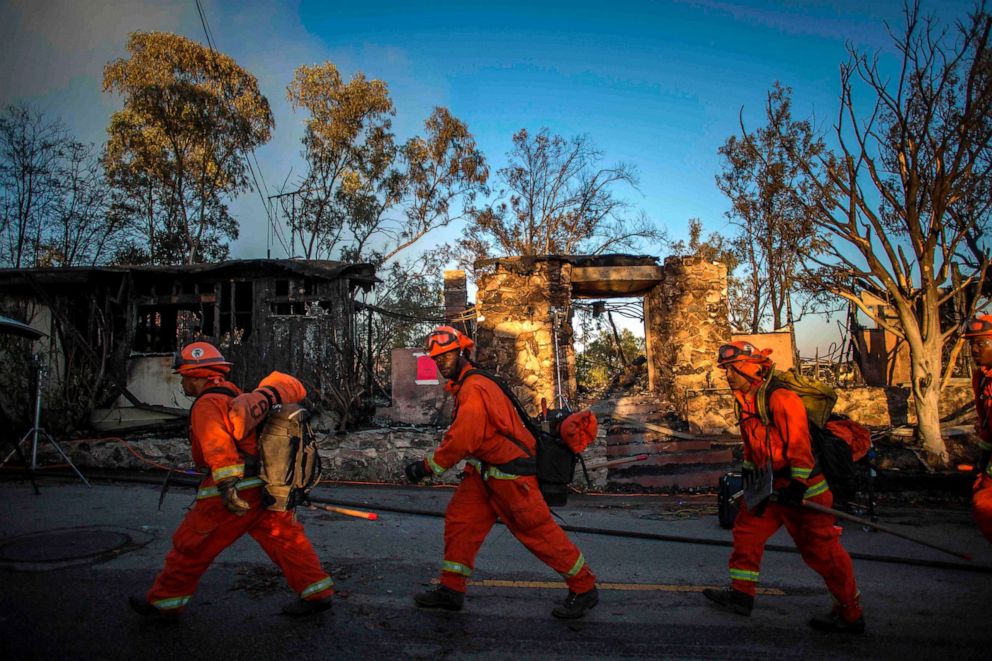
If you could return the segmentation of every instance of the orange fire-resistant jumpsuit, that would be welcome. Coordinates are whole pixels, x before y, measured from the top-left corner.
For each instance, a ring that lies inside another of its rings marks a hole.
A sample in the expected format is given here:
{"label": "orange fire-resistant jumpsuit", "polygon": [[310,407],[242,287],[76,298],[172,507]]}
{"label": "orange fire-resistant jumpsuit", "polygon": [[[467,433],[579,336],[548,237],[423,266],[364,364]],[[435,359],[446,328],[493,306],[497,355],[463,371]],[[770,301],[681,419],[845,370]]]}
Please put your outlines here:
{"label": "orange fire-resistant jumpsuit", "polygon": [[[582,593],[594,588],[595,577],[585,562],[583,555],[554,520],[539,490],[536,475],[513,475],[495,468],[526,456],[522,449],[506,438],[508,434],[522,443],[534,454],[536,441],[526,428],[511,402],[496,383],[482,375],[471,375],[461,380],[448,381],[446,388],[455,398],[452,424],[446,432],[439,447],[425,458],[426,465],[438,476],[464,459],[468,458],[464,478],[454,493],[445,513],[444,556],[440,581],[443,586],[465,593],[467,580],[471,576],[478,551],[498,517],[524,546],[542,561],[563,576],[571,592]],[[467,364],[459,377],[473,367]]]}
{"label": "orange fire-resistant jumpsuit", "polygon": [[[977,430],[979,435],[979,444],[984,455],[992,451],[992,368],[980,367],[974,372],[972,383],[978,420]],[[986,467],[984,473],[979,476],[974,485],[973,504],[973,515],[982,533],[988,540],[992,542],[992,461]]]}
{"label": "orange fire-resistant jumpsuit", "polygon": [[[253,432],[241,441],[235,441],[228,416],[229,394],[208,393],[200,396],[194,403],[190,413],[190,436],[193,459],[198,468],[210,472],[198,489],[195,505],[185,517],[173,536],[173,547],[166,557],[164,566],[147,595],[148,602],[163,611],[181,611],[190,599],[201,577],[218,554],[246,533],[256,540],[266,553],[282,570],[291,588],[307,600],[325,599],[333,594],[331,577],[322,570],[319,560],[301,525],[291,511],[282,512],[266,510],[262,504],[262,481],[256,476],[245,477],[245,462],[257,465],[257,436]],[[238,483],[239,494],[252,508],[241,517],[226,510],[215,482],[234,476],[242,479]],[[221,382],[213,386],[240,392],[232,383]]]}
{"label": "orange fire-resistant jumpsuit", "polygon": [[[835,603],[834,609],[847,621],[854,621],[862,614],[850,555],[842,548],[833,516],[796,506],[769,501],[761,515],[751,512],[742,501],[733,529],[733,549],[729,563],[732,588],[753,596],[756,592],[765,543],[783,524],[795,542],[803,560],[823,577]],[[833,502],[832,495],[822,474],[815,470],[806,412],[798,395],[787,389],[772,390],[768,401],[771,423],[767,426],[760,421],[754,396],[734,391],[740,406],[745,468],[764,468],[770,456],[775,477],[773,485],[776,489],[786,486],[792,478],[808,486],[803,499],[829,507]]]}

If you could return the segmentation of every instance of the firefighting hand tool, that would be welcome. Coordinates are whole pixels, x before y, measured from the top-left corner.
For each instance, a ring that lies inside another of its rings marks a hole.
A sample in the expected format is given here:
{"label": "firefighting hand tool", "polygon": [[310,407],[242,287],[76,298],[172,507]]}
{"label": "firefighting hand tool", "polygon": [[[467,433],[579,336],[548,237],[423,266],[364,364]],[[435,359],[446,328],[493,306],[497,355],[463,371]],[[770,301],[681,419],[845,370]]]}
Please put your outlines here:
{"label": "firefighting hand tool", "polygon": [[242,517],[250,508],[250,504],[239,496],[235,485],[240,478],[232,477],[215,483],[225,506],[231,513]]}
{"label": "firefighting hand tool", "polygon": [[412,462],[407,465],[404,470],[407,479],[412,483],[417,483],[429,474],[426,466],[423,460]]}
{"label": "firefighting hand tool", "polygon": [[337,507],[326,505],[311,503],[308,508],[312,511],[320,509],[330,512],[373,521],[378,519],[378,514],[364,511]]}
{"label": "firefighting hand tool", "polygon": [[[972,554],[962,553],[922,540],[873,521],[809,501],[803,500],[800,506],[816,511],[827,514],[865,526],[932,548],[969,561],[973,560]],[[737,499],[744,494],[743,490],[734,494],[730,499]]]}
{"label": "firefighting hand tool", "polygon": [[762,469],[755,469],[752,482],[750,486],[743,489],[742,494],[748,509],[754,512],[760,516],[763,506],[768,500],[774,491],[773,486],[774,479],[772,463],[770,459]]}
{"label": "firefighting hand tool", "polygon": [[754,484],[756,477],[756,471],[752,468],[744,467],[741,471],[741,484],[746,488],[747,488]]}
{"label": "firefighting hand tool", "polygon": [[883,532],[932,548],[965,560],[972,561],[973,559],[972,555],[968,553],[962,553],[914,537],[888,527],[857,516],[812,502],[808,501],[802,501],[802,507],[826,514],[830,514],[842,519],[848,520],[861,525],[868,526],[877,530]]}
{"label": "firefighting hand tool", "polygon": [[173,470],[170,466],[163,480],[160,492],[158,503],[158,511],[161,511],[164,500],[169,487],[169,483]]}

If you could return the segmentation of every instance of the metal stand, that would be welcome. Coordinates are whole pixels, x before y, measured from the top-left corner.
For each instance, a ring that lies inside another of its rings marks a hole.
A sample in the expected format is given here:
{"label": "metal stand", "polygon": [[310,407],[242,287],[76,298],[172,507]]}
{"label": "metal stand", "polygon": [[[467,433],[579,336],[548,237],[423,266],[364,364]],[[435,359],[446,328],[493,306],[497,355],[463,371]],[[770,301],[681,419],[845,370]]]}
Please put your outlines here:
{"label": "metal stand", "polygon": [[37,453],[39,436],[43,436],[57,451],[87,487],[91,487],[91,485],[60,446],[46,430],[40,426],[41,399],[43,383],[45,379],[45,369],[39,356],[35,353],[33,360],[36,370],[36,378],[34,424],[20,439],[12,452],[6,457],[1,465],[5,464],[14,453],[20,454],[23,461],[23,454],[20,448],[28,438],[32,437],[32,444],[31,461],[29,469],[32,473],[37,470]]}
{"label": "metal stand", "polygon": [[12,451],[8,455],[0,465],[0,466],[5,465],[8,459],[15,454],[17,455],[24,469],[25,476],[31,483],[36,495],[40,495],[40,491],[38,488],[37,483],[20,446],[22,440],[15,443],[15,442],[9,440],[4,442],[5,445],[9,445],[13,447]]}

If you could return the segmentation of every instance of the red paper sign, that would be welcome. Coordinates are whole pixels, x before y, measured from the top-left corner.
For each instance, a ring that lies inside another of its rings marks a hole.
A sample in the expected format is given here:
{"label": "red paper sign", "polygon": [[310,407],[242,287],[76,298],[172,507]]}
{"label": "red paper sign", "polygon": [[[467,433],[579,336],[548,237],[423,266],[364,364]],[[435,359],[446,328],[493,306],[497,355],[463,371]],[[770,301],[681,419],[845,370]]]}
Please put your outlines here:
{"label": "red paper sign", "polygon": [[435,385],[439,383],[439,377],[436,365],[432,358],[426,354],[414,354],[417,361],[417,367],[415,383],[419,385]]}

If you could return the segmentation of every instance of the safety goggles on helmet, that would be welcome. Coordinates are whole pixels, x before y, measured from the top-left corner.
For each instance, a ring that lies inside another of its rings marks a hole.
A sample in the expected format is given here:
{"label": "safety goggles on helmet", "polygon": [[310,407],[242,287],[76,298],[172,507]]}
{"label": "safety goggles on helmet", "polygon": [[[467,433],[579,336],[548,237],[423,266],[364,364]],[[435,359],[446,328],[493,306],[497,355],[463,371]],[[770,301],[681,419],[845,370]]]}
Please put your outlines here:
{"label": "safety goggles on helmet", "polygon": [[738,344],[726,344],[721,346],[718,351],[718,365],[723,365],[742,360],[749,360],[760,356],[756,348],[747,342]]}
{"label": "safety goggles on helmet", "polygon": [[449,326],[439,326],[427,336],[426,347],[428,352],[431,357],[435,357],[451,351],[458,350],[471,349],[474,345],[473,340],[453,327]]}
{"label": "safety goggles on helmet", "polygon": [[458,338],[456,334],[446,331],[435,330],[429,335],[427,341],[427,350],[433,354],[436,349],[440,349],[439,353],[458,348],[459,344]]}
{"label": "safety goggles on helmet", "polygon": [[963,336],[967,338],[988,335],[992,335],[992,315],[983,315],[983,316],[971,319],[965,322]]}

